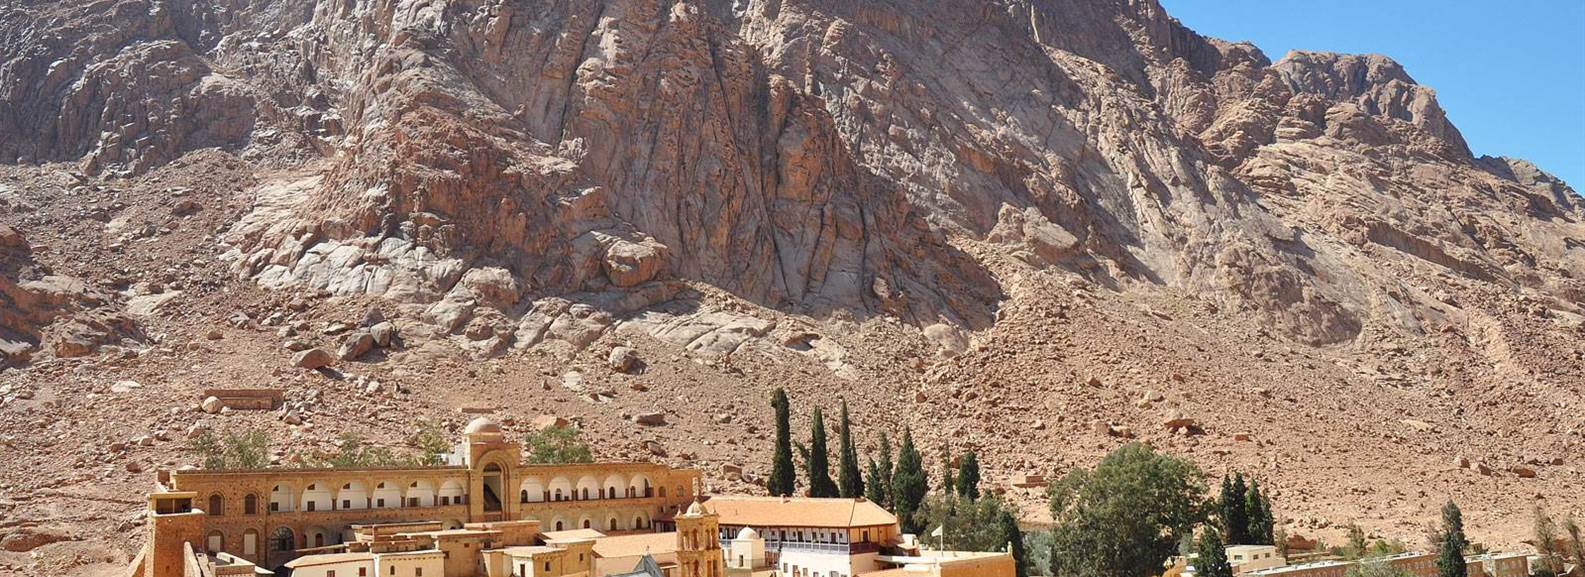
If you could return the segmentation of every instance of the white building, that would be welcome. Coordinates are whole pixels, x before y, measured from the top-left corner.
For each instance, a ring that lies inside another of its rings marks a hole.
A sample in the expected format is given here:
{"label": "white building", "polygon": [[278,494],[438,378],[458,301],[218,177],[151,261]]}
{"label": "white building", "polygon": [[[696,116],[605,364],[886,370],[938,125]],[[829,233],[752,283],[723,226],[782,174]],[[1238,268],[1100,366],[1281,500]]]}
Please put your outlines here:
{"label": "white building", "polygon": [[896,540],[899,532],[895,516],[873,503],[863,499],[718,496],[710,499],[707,504],[719,515],[721,548],[728,555],[727,566],[735,568],[772,568],[782,577],[848,577],[881,569],[887,566],[878,559],[883,547]]}

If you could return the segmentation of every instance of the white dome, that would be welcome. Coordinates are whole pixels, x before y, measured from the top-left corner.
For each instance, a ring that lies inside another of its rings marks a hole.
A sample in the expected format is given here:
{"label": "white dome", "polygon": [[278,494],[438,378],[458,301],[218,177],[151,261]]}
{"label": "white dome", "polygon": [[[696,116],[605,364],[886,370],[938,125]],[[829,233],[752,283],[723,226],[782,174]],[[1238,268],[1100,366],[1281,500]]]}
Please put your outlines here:
{"label": "white dome", "polygon": [[481,434],[501,434],[502,430],[499,425],[489,418],[483,417],[478,417],[469,422],[464,429],[464,434],[468,435]]}
{"label": "white dome", "polygon": [[751,527],[744,527],[738,534],[736,537],[737,540],[746,540],[751,541],[760,539],[760,535]]}

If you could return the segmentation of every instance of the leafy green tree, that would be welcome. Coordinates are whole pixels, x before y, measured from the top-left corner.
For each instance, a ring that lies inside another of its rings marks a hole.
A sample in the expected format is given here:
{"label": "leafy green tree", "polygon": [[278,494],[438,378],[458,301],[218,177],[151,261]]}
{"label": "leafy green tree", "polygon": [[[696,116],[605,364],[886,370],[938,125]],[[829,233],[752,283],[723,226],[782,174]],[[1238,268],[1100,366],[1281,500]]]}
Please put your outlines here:
{"label": "leafy green tree", "polygon": [[[1014,558],[1019,568],[1019,575],[1027,575],[1024,537],[1011,506],[996,496],[975,500],[970,500],[948,492],[938,492],[925,498],[915,515],[918,526],[926,530],[942,529],[941,543],[949,550],[1004,551],[1011,545]],[[925,537],[933,547],[937,539]]]}
{"label": "leafy green tree", "polygon": [[240,434],[233,432],[221,436],[208,429],[204,429],[194,436],[189,445],[202,459],[202,468],[214,470],[227,469],[259,469],[268,467],[270,456],[268,435],[261,431],[251,430]]}
{"label": "leafy green tree", "polygon": [[1442,507],[1442,526],[1440,532],[1437,563],[1439,577],[1467,577],[1467,567],[1463,552],[1468,543],[1464,532],[1461,512],[1455,503],[1450,500]]}
{"label": "leafy green tree", "polygon": [[847,403],[844,399],[841,404],[841,417],[839,435],[839,457],[838,478],[837,482],[840,496],[846,498],[853,498],[865,495],[865,483],[859,467],[858,456],[853,440]]}
{"label": "leafy green tree", "polygon": [[1368,559],[1351,564],[1344,577],[1412,577],[1411,573],[1384,560],[1378,559]]}
{"label": "leafy green tree", "polygon": [[1352,560],[1362,558],[1368,551],[1368,544],[1363,529],[1356,523],[1350,523],[1347,528],[1348,541],[1342,550],[1342,556],[1346,559]]}
{"label": "leafy green tree", "polygon": [[416,464],[425,465],[442,465],[446,455],[450,450],[445,433],[438,422],[428,419],[419,419],[416,424],[416,430],[408,439],[408,444],[418,450],[420,454]]}
{"label": "leafy green tree", "polygon": [[893,512],[897,515],[903,532],[918,534],[923,528],[915,515],[929,490],[927,476],[922,464],[922,457],[915,447],[910,430],[905,429],[898,455],[896,466],[892,476],[892,498],[894,507]]}
{"label": "leafy green tree", "polygon": [[529,464],[568,464],[593,462],[592,452],[588,443],[582,439],[577,428],[554,426],[537,431],[527,433],[524,438],[523,448],[527,454],[525,458]]}
{"label": "leafy green tree", "polygon": [[1173,554],[1182,535],[1204,520],[1206,506],[1203,499],[1206,489],[1203,474],[1189,461],[1157,453],[1147,445],[1132,442],[1112,451],[1093,469],[1074,469],[1048,489],[1053,520],[1052,574],[1067,577],[1145,577],[1159,573],[1165,561]]}
{"label": "leafy green tree", "polygon": [[972,450],[961,456],[956,490],[959,495],[971,500],[980,498],[980,471],[976,453]]}
{"label": "leafy green tree", "polygon": [[820,498],[838,497],[838,488],[831,478],[829,470],[829,454],[822,411],[819,407],[815,407],[812,417],[811,441],[805,458],[806,472],[809,482],[809,496]]}
{"label": "leafy green tree", "polygon": [[1213,527],[1206,527],[1199,540],[1197,549],[1198,557],[1193,563],[1196,577],[1233,577],[1232,568],[1226,556],[1226,546],[1217,530]]}
{"label": "leafy green tree", "polygon": [[352,468],[409,465],[414,459],[400,457],[387,447],[371,445],[359,434],[351,431],[342,433],[338,436],[336,452],[328,454],[314,454],[304,459],[303,465],[311,467]]}
{"label": "leafy green tree", "polygon": [[1274,516],[1272,512],[1270,500],[1261,492],[1257,481],[1251,478],[1245,497],[1245,508],[1248,520],[1247,538],[1251,544],[1266,545],[1272,545],[1274,540]]}
{"label": "leafy green tree", "polygon": [[772,395],[771,404],[775,411],[775,441],[772,469],[766,485],[770,494],[776,496],[793,496],[796,482],[790,435],[790,410],[788,398],[783,388],[777,388]]}
{"label": "leafy green tree", "polygon": [[1568,536],[1569,548],[1572,552],[1579,575],[1585,576],[1585,537],[1582,537],[1581,527],[1572,517],[1565,520],[1562,526],[1564,533]]}
{"label": "leafy green tree", "polygon": [[1049,571],[1051,566],[1052,536],[1051,531],[1031,531],[1024,533],[1024,542],[1023,549],[1027,556],[1023,565],[1025,575],[1034,575],[1043,576],[1050,575]]}
{"label": "leafy green tree", "polygon": [[1541,560],[1533,565],[1534,569],[1532,574],[1537,577],[1554,577],[1562,573],[1563,565],[1557,546],[1558,532],[1556,523],[1538,504],[1535,509],[1535,517],[1533,543]]}

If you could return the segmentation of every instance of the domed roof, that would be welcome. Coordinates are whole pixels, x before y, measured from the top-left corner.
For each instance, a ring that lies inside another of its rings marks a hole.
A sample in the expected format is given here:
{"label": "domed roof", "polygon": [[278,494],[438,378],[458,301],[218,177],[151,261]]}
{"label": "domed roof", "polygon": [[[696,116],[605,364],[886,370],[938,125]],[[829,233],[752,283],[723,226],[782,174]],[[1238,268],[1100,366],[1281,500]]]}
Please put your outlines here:
{"label": "domed roof", "polygon": [[487,434],[501,434],[502,430],[499,425],[489,418],[483,417],[478,417],[469,422],[464,429],[464,435]]}
{"label": "domed roof", "polygon": [[685,514],[689,516],[700,516],[707,513],[702,503],[698,501],[694,501],[687,510]]}
{"label": "domed roof", "polygon": [[744,527],[738,534],[736,538],[738,540],[756,540],[760,539],[759,534],[751,527]]}

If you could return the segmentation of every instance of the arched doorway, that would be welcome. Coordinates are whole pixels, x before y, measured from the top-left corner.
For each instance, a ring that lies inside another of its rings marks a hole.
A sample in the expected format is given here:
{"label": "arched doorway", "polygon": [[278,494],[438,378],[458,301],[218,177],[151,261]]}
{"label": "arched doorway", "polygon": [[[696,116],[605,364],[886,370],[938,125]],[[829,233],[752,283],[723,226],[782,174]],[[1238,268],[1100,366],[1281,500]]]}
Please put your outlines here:
{"label": "arched doorway", "polygon": [[499,464],[491,463],[484,467],[483,471],[482,482],[484,504],[484,512],[502,512],[502,492],[504,473]]}

